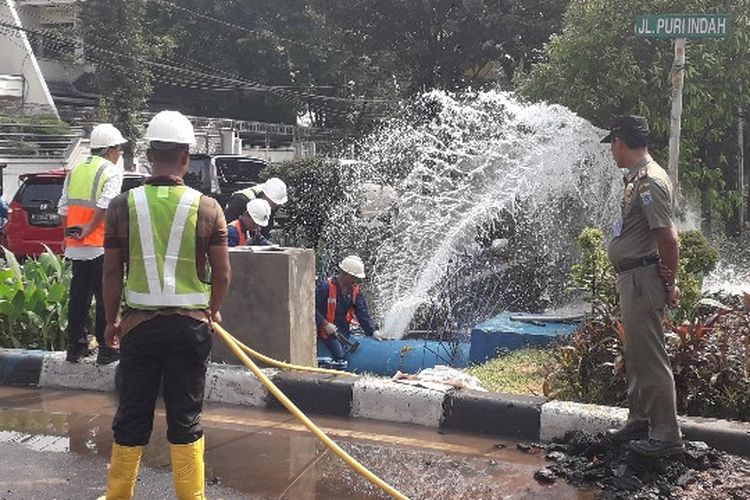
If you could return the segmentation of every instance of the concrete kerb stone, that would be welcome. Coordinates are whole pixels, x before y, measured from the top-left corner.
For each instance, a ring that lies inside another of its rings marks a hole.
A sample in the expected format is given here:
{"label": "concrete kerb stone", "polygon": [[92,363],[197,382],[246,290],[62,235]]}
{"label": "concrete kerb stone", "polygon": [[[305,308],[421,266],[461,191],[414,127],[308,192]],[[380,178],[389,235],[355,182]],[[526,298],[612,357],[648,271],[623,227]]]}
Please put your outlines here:
{"label": "concrete kerb stone", "polygon": [[449,392],[444,402],[442,427],[450,429],[516,438],[535,440],[539,438],[541,408],[546,399],[540,397],[521,395],[503,394],[470,390],[459,390]]}
{"label": "concrete kerb stone", "polygon": [[[211,363],[208,367],[206,379],[204,398],[209,401],[255,407],[267,407],[269,399],[269,393],[260,381],[247,369],[239,366]],[[272,369],[263,369],[264,374],[269,377],[274,377],[277,371]]]}
{"label": "concrete kerb stone", "polygon": [[45,352],[36,350],[10,349],[6,349],[0,348],[0,385],[19,386],[37,385],[38,383]]}
{"label": "concrete kerb stone", "polygon": [[[352,377],[300,372],[279,372],[272,379],[275,385],[303,412],[310,413],[343,416],[350,416],[351,412],[353,395],[353,387],[357,379]],[[271,395],[269,401],[269,407],[280,408],[281,404]]]}
{"label": "concrete kerb stone", "polygon": [[78,363],[70,363],[66,361],[64,352],[51,352],[44,356],[38,386],[44,388],[65,388],[100,391],[105,392],[115,392],[115,373],[118,363],[103,365],[95,364],[93,360],[85,359]]}
{"label": "concrete kerb stone", "polygon": [[417,424],[432,427],[439,427],[442,418],[443,402],[446,394],[441,391],[416,387],[398,383],[385,379],[368,378],[357,380],[353,386],[352,413],[353,417],[365,418],[395,422]]}
{"label": "concrete kerb stone", "polygon": [[543,441],[548,441],[556,437],[562,437],[567,431],[580,430],[595,434],[610,428],[615,428],[624,424],[627,418],[627,410],[622,408],[607,407],[594,405],[560,401],[551,401],[542,405],[540,425],[540,434],[539,438]]}

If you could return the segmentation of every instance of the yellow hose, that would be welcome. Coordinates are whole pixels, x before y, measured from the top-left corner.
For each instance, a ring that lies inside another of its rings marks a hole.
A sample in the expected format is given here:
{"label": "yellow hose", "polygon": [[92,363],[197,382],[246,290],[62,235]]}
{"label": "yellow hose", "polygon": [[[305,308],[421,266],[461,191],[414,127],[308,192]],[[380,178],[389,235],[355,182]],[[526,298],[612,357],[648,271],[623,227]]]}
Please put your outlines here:
{"label": "yellow hose", "polygon": [[295,365],[279,361],[269,357],[259,352],[254,350],[237,339],[232,337],[233,341],[244,351],[249,355],[253,357],[257,360],[268,365],[282,369],[301,371],[317,373],[358,377],[358,375],[350,372],[341,371],[337,370]]}
{"label": "yellow hose", "polygon": [[358,473],[364,477],[371,483],[392,497],[401,500],[409,500],[409,498],[388,484],[361,464],[341,448],[322,431],[306,416],[299,410],[293,402],[286,397],[260,369],[243,351],[234,337],[216,323],[212,323],[214,330],[220,335],[222,339],[234,353],[245,365],[263,384],[280,403],[309,430],[332,451],[336,454]]}

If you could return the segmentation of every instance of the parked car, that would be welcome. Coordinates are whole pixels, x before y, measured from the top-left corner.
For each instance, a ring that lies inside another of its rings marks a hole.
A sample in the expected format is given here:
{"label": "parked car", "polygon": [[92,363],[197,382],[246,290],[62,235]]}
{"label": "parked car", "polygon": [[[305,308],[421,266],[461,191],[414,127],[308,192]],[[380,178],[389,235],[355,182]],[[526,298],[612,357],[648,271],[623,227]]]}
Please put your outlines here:
{"label": "parked car", "polygon": [[222,207],[225,207],[233,192],[259,184],[261,174],[269,163],[266,159],[242,155],[221,155],[191,154],[191,159],[188,171],[184,178],[185,184],[217,199]]}
{"label": "parked car", "polygon": [[[57,207],[62,191],[66,171],[61,169],[40,173],[23,174],[19,176],[20,185],[10,205],[8,221],[5,227],[5,235],[8,249],[18,257],[36,256],[42,253],[45,245],[56,253],[61,254],[64,233]],[[122,188],[123,192],[140,185],[147,176],[139,173],[125,172]]]}

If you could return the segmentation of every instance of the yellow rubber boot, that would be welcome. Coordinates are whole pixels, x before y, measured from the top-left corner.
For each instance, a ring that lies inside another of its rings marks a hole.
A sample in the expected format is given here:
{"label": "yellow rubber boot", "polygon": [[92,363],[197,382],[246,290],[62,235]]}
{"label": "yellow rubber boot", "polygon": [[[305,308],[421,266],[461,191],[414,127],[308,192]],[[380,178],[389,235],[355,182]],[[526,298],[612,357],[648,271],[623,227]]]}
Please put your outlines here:
{"label": "yellow rubber boot", "polygon": [[205,483],[204,456],[205,440],[203,437],[191,444],[180,445],[170,444],[170,451],[172,466],[173,483],[178,500],[205,500],[204,481]]}
{"label": "yellow rubber boot", "polygon": [[124,446],[113,443],[111,458],[111,463],[108,474],[106,496],[99,499],[114,500],[130,500],[133,496],[140,462],[143,450],[143,446]]}

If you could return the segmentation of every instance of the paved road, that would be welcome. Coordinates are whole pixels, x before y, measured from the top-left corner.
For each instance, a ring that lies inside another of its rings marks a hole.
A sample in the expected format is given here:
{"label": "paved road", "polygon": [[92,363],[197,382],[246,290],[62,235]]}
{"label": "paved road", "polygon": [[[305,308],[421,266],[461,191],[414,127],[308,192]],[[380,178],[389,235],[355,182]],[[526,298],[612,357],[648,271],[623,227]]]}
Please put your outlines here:
{"label": "paved road", "polygon": [[[515,443],[477,436],[438,432],[421,427],[315,416],[314,421],[345,449],[383,478],[413,498],[457,499],[546,498],[562,499],[593,498],[591,493],[578,491],[560,482],[552,486],[540,486],[531,477],[545,459],[515,451]],[[0,499],[93,499],[102,493],[111,446],[111,420],[117,404],[112,395],[77,391],[58,391],[0,387]],[[384,498],[382,494],[330,453],[287,413],[248,409],[225,405],[208,404],[204,416],[207,444],[206,461],[209,499],[255,498],[309,500]],[[163,409],[159,409],[152,440],[145,453],[136,493],[138,499],[173,499]]]}

